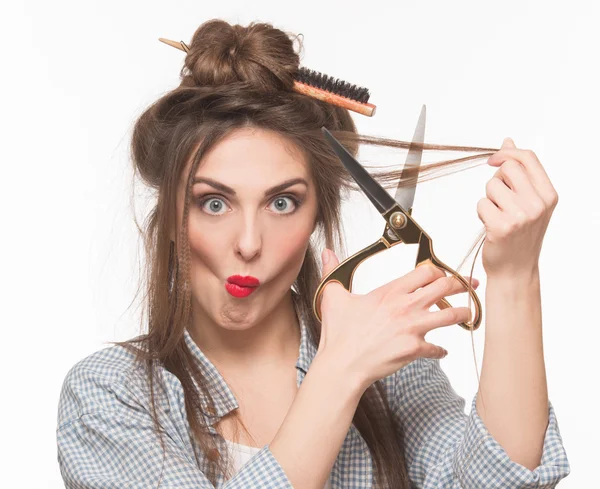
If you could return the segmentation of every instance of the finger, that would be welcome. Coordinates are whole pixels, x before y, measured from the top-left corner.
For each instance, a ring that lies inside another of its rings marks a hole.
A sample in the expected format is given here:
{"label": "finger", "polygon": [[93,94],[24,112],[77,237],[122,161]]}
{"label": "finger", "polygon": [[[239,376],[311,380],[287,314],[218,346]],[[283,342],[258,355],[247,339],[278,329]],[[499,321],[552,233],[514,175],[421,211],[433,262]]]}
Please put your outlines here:
{"label": "finger", "polygon": [[508,188],[518,194],[529,195],[529,194],[537,196],[539,195],[529,179],[529,177],[522,164],[513,158],[509,158],[500,166],[493,177],[500,178]]}
{"label": "finger", "polygon": [[498,167],[510,158],[517,160],[522,165],[529,176],[532,184],[536,189],[541,197],[548,202],[554,198],[556,192],[545,170],[534,152],[530,150],[524,150],[513,147],[503,145],[501,149],[488,158],[488,165]]}
{"label": "finger", "polygon": [[422,347],[419,352],[418,356],[427,358],[440,359],[445,357],[448,352],[443,347],[437,346],[427,342],[424,342]]}
{"label": "finger", "polygon": [[321,278],[323,278],[339,265],[339,261],[335,253],[327,248],[322,251],[321,257],[323,265]]}
{"label": "finger", "polygon": [[503,220],[502,212],[489,198],[485,197],[478,201],[477,206],[477,212],[478,216],[487,229],[488,230],[493,227],[499,222]]}
{"label": "finger", "polygon": [[[323,264],[322,274],[321,278],[324,279],[333,270],[339,265],[339,261],[334,252],[326,248],[322,252],[321,256]],[[339,282],[331,280],[323,287],[322,292],[320,306],[325,309],[324,305],[329,303],[331,296],[346,290],[344,288]],[[326,311],[322,309],[321,314],[323,319],[325,319]]]}
{"label": "finger", "polygon": [[[468,292],[466,286],[455,277],[451,276],[441,278],[423,288],[416,291],[412,294],[419,305],[428,308],[440,301],[443,298],[453,296],[462,293]],[[479,282],[477,279],[473,278],[470,286],[474,289],[478,288]],[[465,282],[469,282],[469,278],[464,276]]]}
{"label": "finger", "polygon": [[[488,186],[492,180],[501,180],[511,193],[513,203],[507,202],[500,206],[509,211],[513,215],[517,216],[521,213],[520,209],[534,216],[538,210],[544,206],[544,202],[538,192],[532,184],[525,170],[521,164],[512,158],[503,163],[494,176],[495,178],[488,182]],[[496,185],[497,190],[501,190],[500,185]]]}
{"label": "finger", "polygon": [[522,212],[518,204],[516,195],[504,182],[501,178],[493,177],[486,185],[486,194],[489,200],[491,200],[500,210],[512,215],[517,215]]}
{"label": "finger", "polygon": [[514,142],[511,137],[507,137],[505,138],[504,139],[501,148],[516,148],[516,146]]}
{"label": "finger", "polygon": [[428,262],[422,262],[422,264],[418,264],[416,268],[405,275],[398,278],[386,284],[379,288],[384,296],[391,292],[395,294],[407,294],[412,293],[438,279],[446,276],[445,271]]}
{"label": "finger", "polygon": [[433,329],[440,327],[447,326],[468,322],[471,318],[471,310],[467,307],[451,307],[437,311],[429,312],[420,316],[418,320],[413,325],[416,330],[423,336]]}
{"label": "finger", "polygon": [[407,294],[411,293],[420,288],[432,282],[437,279],[445,276],[445,272],[432,264],[427,262],[422,263],[405,275],[397,278],[369,292],[369,295],[376,297],[378,301],[384,301],[389,294],[393,296]]}

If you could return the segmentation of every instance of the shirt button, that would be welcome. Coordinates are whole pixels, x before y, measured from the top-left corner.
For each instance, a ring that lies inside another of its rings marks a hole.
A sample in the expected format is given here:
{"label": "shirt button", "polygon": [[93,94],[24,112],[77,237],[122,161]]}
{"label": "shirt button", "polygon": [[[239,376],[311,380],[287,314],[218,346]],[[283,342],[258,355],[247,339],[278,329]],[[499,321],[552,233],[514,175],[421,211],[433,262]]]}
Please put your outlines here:
{"label": "shirt button", "polygon": [[217,414],[216,413],[215,409],[211,406],[208,406],[206,410],[207,410],[208,414],[213,415]]}

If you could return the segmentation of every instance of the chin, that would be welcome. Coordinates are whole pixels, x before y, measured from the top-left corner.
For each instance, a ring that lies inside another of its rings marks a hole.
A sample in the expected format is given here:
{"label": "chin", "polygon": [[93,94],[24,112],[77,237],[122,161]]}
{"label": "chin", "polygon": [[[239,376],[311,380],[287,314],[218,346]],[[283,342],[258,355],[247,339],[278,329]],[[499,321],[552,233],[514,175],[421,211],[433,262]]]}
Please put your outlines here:
{"label": "chin", "polygon": [[[260,314],[264,309],[264,305],[259,301],[254,300],[252,296],[240,299],[231,296],[227,291],[223,290],[224,294],[219,299],[217,303],[210,306],[214,314],[214,318],[219,325],[227,329],[234,330],[242,330],[253,326],[256,322],[260,320]],[[218,309],[214,309],[215,304]]]}

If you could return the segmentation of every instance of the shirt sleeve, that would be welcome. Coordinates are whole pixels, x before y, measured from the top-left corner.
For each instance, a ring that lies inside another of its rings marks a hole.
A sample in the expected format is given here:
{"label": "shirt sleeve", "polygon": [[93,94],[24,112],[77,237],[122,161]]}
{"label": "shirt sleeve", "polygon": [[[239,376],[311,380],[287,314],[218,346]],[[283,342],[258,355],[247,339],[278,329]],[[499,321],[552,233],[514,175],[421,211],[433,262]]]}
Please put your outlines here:
{"label": "shirt sleeve", "polygon": [[[171,489],[214,489],[213,485],[200,469],[196,461],[187,435],[161,425],[165,451],[162,447],[149,410],[132,397],[128,396],[124,387],[98,373],[76,366],[67,375],[60,395],[57,434],[57,454],[61,473],[66,489],[112,489],[116,488],[145,489],[156,487]],[[238,472],[221,486],[227,489],[294,489],[279,463],[266,445]]]}
{"label": "shirt sleeve", "polygon": [[511,460],[503,448],[490,434],[476,410],[476,394],[472,399],[470,415],[464,414],[465,400],[455,392],[440,365],[440,360],[420,357],[397,372],[394,400],[391,404],[395,414],[404,428],[405,457],[410,480],[416,488],[429,489],[476,489],[491,487],[518,489],[533,488],[548,489],[556,487],[559,481],[570,473],[570,467],[560,434],[553,406],[548,402],[549,421],[544,439],[541,464],[533,470]]}

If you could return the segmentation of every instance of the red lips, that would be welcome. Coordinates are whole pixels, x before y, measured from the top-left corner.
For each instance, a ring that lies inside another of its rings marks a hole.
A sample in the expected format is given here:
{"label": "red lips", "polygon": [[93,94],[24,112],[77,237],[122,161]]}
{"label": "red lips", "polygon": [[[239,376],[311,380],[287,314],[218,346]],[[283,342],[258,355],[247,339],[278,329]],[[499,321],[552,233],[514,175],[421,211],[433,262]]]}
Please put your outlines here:
{"label": "red lips", "polygon": [[252,276],[247,276],[233,275],[226,280],[230,283],[246,287],[256,287],[260,285],[260,283],[258,279]]}
{"label": "red lips", "polygon": [[228,283],[224,285],[226,289],[232,296],[240,298],[246,297],[256,290],[256,288],[261,284],[257,278],[250,276],[245,276],[235,275],[231,276],[227,279]]}

